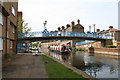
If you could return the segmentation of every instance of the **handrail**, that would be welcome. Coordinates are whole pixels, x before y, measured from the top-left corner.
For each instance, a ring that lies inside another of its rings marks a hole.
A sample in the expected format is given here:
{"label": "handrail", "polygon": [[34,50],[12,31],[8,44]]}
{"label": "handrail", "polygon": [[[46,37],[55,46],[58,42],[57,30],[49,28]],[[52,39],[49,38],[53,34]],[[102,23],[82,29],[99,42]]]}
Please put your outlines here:
{"label": "handrail", "polygon": [[73,36],[77,37],[75,36],[82,37],[90,37],[99,38],[108,39],[112,39],[112,35],[104,35],[96,33],[90,33],[76,32],[49,32],[45,33],[41,32],[28,32],[26,33],[18,33],[17,36],[18,38],[22,38],[35,37],[46,37],[59,36],[66,36],[64,37],[68,36],[72,36],[75,37]]}

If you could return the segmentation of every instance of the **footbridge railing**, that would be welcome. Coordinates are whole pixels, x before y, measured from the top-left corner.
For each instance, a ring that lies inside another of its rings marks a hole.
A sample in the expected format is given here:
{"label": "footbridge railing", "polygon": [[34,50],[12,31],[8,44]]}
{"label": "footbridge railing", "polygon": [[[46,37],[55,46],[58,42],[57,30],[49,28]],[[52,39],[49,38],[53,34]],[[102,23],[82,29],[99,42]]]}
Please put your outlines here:
{"label": "footbridge railing", "polygon": [[26,33],[18,33],[17,37],[19,38],[23,38],[34,37],[46,37],[59,36],[65,36],[63,37],[70,36],[68,37],[72,36],[75,37],[73,36],[77,37],[75,36],[82,37],[92,37],[97,38],[108,39],[112,39],[112,36],[110,35],[105,35],[94,33],[89,33],[75,32],[49,32],[45,33],[41,32],[28,32]]}

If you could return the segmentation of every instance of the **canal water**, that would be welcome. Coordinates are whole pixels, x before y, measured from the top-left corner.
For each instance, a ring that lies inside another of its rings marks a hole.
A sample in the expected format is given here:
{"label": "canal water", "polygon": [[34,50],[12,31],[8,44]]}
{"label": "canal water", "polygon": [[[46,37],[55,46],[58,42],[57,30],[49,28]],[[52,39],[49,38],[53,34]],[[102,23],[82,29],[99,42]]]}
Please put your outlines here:
{"label": "canal water", "polygon": [[108,57],[101,55],[93,55],[92,53],[92,55],[86,52],[85,53],[77,52],[76,54],[72,54],[71,61],[72,65],[81,70],[92,76],[96,78],[118,78],[118,61],[120,60],[110,57],[112,56]]}
{"label": "canal water", "polygon": [[92,76],[96,78],[118,78],[118,62],[120,61],[116,56],[112,56],[99,54],[90,54],[86,52],[77,52],[68,54],[64,54],[52,52],[49,52],[49,55],[53,57],[58,59],[59,60],[72,65],[73,66],[83,71]]}

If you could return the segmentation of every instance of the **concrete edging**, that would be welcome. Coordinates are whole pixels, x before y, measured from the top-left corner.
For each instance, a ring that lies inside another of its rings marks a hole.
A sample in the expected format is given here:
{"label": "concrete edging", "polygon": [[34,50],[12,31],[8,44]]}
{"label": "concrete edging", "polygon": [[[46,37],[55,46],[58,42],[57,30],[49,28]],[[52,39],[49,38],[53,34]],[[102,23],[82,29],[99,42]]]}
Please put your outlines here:
{"label": "concrete edging", "polygon": [[78,74],[84,76],[82,77],[86,78],[90,80],[97,80],[97,79],[93,77],[82,71],[70,65],[71,64],[64,63],[48,55],[43,53],[43,55],[45,55],[51,58],[59,63],[72,70]]}

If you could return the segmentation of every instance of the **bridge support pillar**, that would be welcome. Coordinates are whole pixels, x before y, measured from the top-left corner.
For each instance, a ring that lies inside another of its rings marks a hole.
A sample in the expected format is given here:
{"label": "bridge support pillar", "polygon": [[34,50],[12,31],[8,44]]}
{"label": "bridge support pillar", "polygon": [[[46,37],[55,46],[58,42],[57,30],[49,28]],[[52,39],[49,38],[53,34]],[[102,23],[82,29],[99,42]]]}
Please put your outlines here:
{"label": "bridge support pillar", "polygon": [[25,42],[25,51],[27,51],[28,53],[29,49],[29,42]]}
{"label": "bridge support pillar", "polygon": [[27,50],[27,43],[25,43],[25,53]]}
{"label": "bridge support pillar", "polygon": [[72,47],[71,45],[72,49],[72,53],[75,53],[76,51],[75,47],[76,49],[76,40],[72,40]]}

